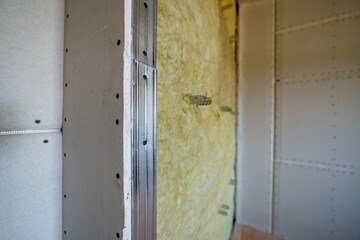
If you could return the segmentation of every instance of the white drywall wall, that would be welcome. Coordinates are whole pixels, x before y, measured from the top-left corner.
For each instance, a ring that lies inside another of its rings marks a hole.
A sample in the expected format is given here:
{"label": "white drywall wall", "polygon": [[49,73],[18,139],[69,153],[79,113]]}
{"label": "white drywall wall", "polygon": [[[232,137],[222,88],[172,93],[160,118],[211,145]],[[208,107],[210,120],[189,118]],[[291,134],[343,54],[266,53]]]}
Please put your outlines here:
{"label": "white drywall wall", "polygon": [[[61,150],[61,133],[63,61],[63,40],[64,2],[60,0],[36,0],[32,1],[10,0],[0,0],[0,193],[0,239],[4,240],[31,239],[42,239],[57,240],[61,239],[61,180],[62,167]],[[25,134],[15,135],[11,131],[22,131],[24,130],[43,130],[50,133],[33,133],[29,131]]]}
{"label": "white drywall wall", "polygon": [[[360,209],[359,205],[360,197],[360,67],[360,2],[356,0],[312,1],[280,0],[274,1],[262,0],[243,4],[240,11],[240,67],[239,104],[240,108],[239,129],[237,208],[237,221],[264,230],[273,229],[274,233],[290,240],[315,239],[360,239]],[[271,152],[269,147],[272,143],[271,130],[272,119],[271,110],[272,79],[270,74],[273,60],[269,55],[272,51],[272,34],[275,34],[276,44],[275,52],[276,72],[275,150],[274,185],[271,185]],[[274,2],[276,2],[276,33],[265,34],[275,26],[270,26]],[[259,14],[262,10],[267,14]],[[273,187],[274,195],[270,195]]]}

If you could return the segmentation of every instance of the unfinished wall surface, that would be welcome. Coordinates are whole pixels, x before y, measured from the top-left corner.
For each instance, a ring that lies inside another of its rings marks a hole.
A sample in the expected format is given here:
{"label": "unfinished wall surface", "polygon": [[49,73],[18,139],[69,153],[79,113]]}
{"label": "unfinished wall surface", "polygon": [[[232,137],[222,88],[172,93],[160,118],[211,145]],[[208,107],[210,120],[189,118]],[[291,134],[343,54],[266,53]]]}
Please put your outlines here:
{"label": "unfinished wall surface", "polygon": [[36,240],[41,239],[58,240],[62,239],[61,222],[62,211],[61,206],[62,166],[61,151],[62,141],[61,132],[63,63],[63,40],[64,2],[60,0],[41,1],[1,0],[0,5],[0,240],[18,240],[23,239]]}
{"label": "unfinished wall surface", "polygon": [[[124,140],[130,129],[128,120],[130,113],[129,93],[131,89],[129,80],[131,59],[130,44],[131,35],[128,28],[125,35],[125,18],[127,18],[127,27],[131,26],[129,19],[125,11],[131,14],[129,1],[108,0],[104,1],[95,0],[89,1],[66,1],[65,12],[66,16],[65,25],[64,89],[63,146],[63,229],[64,239],[130,239],[129,225],[125,226],[125,207],[129,213],[131,207],[126,199],[132,198],[128,194],[124,198],[124,190],[131,182],[123,168],[131,158],[124,153],[131,145],[130,137]],[[124,118],[126,110],[128,115]]]}
{"label": "unfinished wall surface", "polygon": [[[158,239],[229,239],[233,221],[234,193],[235,115],[230,112],[220,111],[220,106],[225,106],[235,112],[235,66],[228,33],[219,1],[215,0],[207,1],[178,0],[172,1],[160,0],[158,12],[158,176],[157,183],[158,187],[157,234]],[[212,104],[204,106],[198,106],[190,104],[191,95],[203,95],[212,99]]]}
{"label": "unfinished wall surface", "polygon": [[[313,239],[360,239],[360,211],[359,204],[360,198],[360,164],[359,160],[360,126],[360,66],[360,2],[356,0],[334,1],[291,1],[287,0],[246,2],[241,6],[240,19],[241,28],[239,102],[242,116],[239,120],[239,161],[238,170],[239,182],[237,196],[239,206],[237,213],[237,221],[274,233],[290,240]],[[273,170],[271,166],[272,155],[275,164]],[[274,86],[276,90],[273,96]]]}
{"label": "unfinished wall surface", "polygon": [[272,30],[271,1],[265,0],[263,1],[256,1],[250,4],[245,3],[240,6],[239,38],[239,82],[238,89],[239,103],[238,134],[237,193],[237,221],[257,228],[264,231],[269,230],[270,198],[270,169],[271,125],[270,121],[271,101],[271,64]]}

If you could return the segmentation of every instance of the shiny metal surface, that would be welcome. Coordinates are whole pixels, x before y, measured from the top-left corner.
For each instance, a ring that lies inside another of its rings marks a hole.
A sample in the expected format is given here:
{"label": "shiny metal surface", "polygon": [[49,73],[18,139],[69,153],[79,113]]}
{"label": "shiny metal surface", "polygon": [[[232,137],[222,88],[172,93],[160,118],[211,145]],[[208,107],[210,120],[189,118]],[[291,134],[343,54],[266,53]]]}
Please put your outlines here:
{"label": "shiny metal surface", "polygon": [[156,239],[156,23],[157,1],[139,1],[137,0],[133,2],[133,42],[133,88],[132,93],[133,99],[132,106],[133,138],[132,142],[133,154],[133,188],[132,192],[133,200],[133,239],[140,240],[149,240]]}

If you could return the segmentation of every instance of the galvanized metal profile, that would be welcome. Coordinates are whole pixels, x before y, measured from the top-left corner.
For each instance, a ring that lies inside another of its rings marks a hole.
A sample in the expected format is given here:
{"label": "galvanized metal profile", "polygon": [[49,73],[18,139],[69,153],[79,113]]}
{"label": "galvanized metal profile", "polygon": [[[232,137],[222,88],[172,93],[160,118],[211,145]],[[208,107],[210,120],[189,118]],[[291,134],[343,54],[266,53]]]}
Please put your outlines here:
{"label": "galvanized metal profile", "polygon": [[149,66],[156,68],[156,36],[157,14],[157,0],[145,0],[147,1],[139,0],[134,0],[133,3],[133,51],[134,49],[133,55],[135,59]]}
{"label": "galvanized metal profile", "polygon": [[132,126],[133,176],[132,194],[133,198],[133,239],[146,240],[156,239],[156,30],[157,0],[145,1],[133,0],[133,84],[132,95],[133,99],[132,106],[133,128]]}

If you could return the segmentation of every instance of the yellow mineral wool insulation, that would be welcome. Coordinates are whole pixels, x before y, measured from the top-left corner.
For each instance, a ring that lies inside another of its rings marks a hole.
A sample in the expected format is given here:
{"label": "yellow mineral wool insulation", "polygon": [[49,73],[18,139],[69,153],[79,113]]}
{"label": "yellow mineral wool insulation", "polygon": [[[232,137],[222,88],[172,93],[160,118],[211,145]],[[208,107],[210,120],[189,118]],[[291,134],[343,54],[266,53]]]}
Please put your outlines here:
{"label": "yellow mineral wool insulation", "polygon": [[[235,94],[236,84],[234,59],[221,6],[219,0],[158,0],[158,137],[157,214],[157,235],[159,240],[195,239],[216,240],[229,239],[233,222],[234,194],[235,136]],[[191,97],[201,95],[211,98],[212,104],[204,106],[191,105]]]}
{"label": "yellow mineral wool insulation", "polygon": [[232,48],[235,53],[236,42],[238,37],[237,34],[237,1],[235,0],[220,0],[222,10],[225,17],[227,30],[228,31],[229,39]]}

